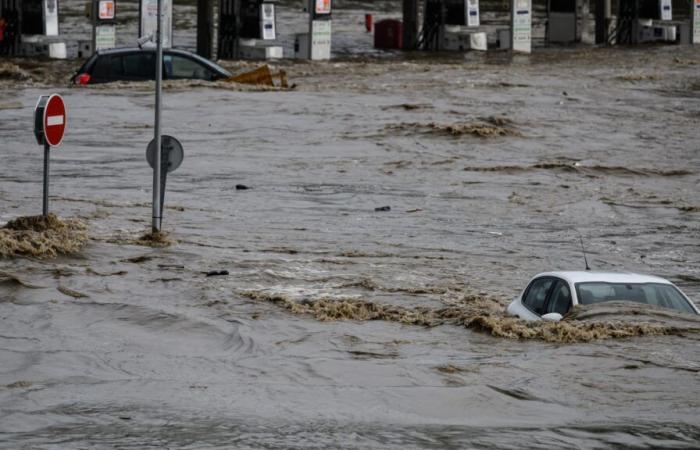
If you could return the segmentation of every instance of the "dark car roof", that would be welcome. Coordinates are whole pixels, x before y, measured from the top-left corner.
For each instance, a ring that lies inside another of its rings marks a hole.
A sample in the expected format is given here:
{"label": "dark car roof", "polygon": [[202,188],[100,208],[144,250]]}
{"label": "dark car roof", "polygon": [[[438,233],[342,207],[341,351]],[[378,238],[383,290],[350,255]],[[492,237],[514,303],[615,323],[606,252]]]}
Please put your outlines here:
{"label": "dark car roof", "polygon": [[[144,46],[143,48],[135,47],[120,47],[107,49],[103,49],[96,51],[100,55],[109,55],[126,53],[143,52],[156,52],[156,46]],[[198,56],[188,51],[180,49],[174,48],[163,48],[163,52],[186,54],[184,55]]]}
{"label": "dark car roof", "polygon": [[[164,53],[186,56],[197,60],[215,69],[223,74],[231,75],[229,71],[217,64],[209,60],[191,52],[185,50],[174,48],[163,48]],[[97,56],[127,54],[130,53],[152,53],[156,51],[156,46],[144,46],[143,48],[135,47],[124,47],[100,50],[96,52]]]}

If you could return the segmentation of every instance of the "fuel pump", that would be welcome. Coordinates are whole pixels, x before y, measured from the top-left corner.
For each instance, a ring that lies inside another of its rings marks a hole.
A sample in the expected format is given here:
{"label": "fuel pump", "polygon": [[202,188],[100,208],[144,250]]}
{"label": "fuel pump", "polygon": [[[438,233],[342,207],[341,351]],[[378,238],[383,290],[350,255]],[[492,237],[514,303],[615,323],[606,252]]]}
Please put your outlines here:
{"label": "fuel pump", "polygon": [[672,20],[672,5],[671,0],[639,0],[639,18],[643,19],[647,19],[668,21]]}
{"label": "fuel pump", "polygon": [[93,27],[93,42],[92,46],[95,51],[105,49],[115,48],[116,44],[116,0],[91,0],[92,4],[92,10],[91,14]]}
{"label": "fuel pump", "polygon": [[[477,31],[472,29],[480,27],[479,0],[426,0],[424,9],[423,32],[423,37],[419,45],[428,50],[465,50],[469,48],[481,49],[486,46],[484,42],[476,46]],[[479,35],[478,37],[485,40],[485,36]]]}
{"label": "fuel pump", "polygon": [[220,4],[219,25],[219,58],[237,58],[241,56],[241,51],[239,39],[272,41],[276,39],[276,0],[221,0]]}
{"label": "fuel pump", "polygon": [[59,9],[58,0],[24,0],[21,4],[22,34],[33,35],[58,36],[59,32],[58,9]]}
{"label": "fuel pump", "polygon": [[311,60],[329,60],[331,56],[332,28],[331,27],[332,21],[331,0],[309,0],[309,13],[310,19],[308,45],[308,55]]}
{"label": "fuel pump", "polygon": [[275,2],[267,0],[241,0],[239,13],[240,21],[240,32],[238,37],[246,39],[253,39],[272,40],[276,39]]}

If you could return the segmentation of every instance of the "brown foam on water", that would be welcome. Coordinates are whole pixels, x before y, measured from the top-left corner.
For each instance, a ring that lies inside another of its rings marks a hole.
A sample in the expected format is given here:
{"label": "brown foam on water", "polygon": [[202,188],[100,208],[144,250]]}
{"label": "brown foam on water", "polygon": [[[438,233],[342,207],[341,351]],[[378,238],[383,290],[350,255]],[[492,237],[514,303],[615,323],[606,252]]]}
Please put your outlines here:
{"label": "brown foam on water", "polygon": [[[360,321],[381,320],[404,324],[431,327],[442,325],[456,325],[486,333],[496,337],[512,339],[528,339],[562,343],[588,342],[596,340],[653,335],[677,335],[700,332],[700,320],[679,322],[649,321],[645,322],[620,320],[610,317],[583,320],[572,317],[556,323],[544,321],[529,322],[505,315],[505,307],[497,299],[483,295],[463,294],[449,306],[444,308],[410,307],[382,304],[355,298],[342,298],[321,297],[297,300],[285,294],[266,291],[242,291],[242,295],[255,300],[271,302],[295,314],[307,315],[321,321],[352,320]],[[618,311],[618,317],[625,317],[624,311]]]}
{"label": "brown foam on water", "polygon": [[476,121],[460,122],[445,124],[433,122],[427,123],[406,123],[387,125],[385,129],[390,130],[414,132],[426,132],[434,134],[449,135],[457,137],[461,136],[470,135],[484,138],[488,138],[508,136],[523,136],[520,132],[514,128],[512,121],[506,118],[500,117],[488,117]]}
{"label": "brown foam on water", "polygon": [[383,286],[378,284],[369,278],[360,278],[359,280],[350,282],[337,286],[337,288],[363,288],[372,291],[379,291],[393,293],[424,294],[445,294],[449,292],[459,291],[463,290],[461,286],[387,286]]}
{"label": "brown foam on water", "polygon": [[13,383],[3,386],[8,389],[25,388],[31,387],[32,383],[29,381],[24,380],[20,380]]}
{"label": "brown foam on water", "polygon": [[136,244],[155,248],[159,248],[168,247],[176,243],[172,240],[171,240],[166,232],[158,231],[154,232],[150,232],[143,235],[135,241]]}
{"label": "brown foam on water", "polygon": [[617,77],[618,80],[634,82],[635,81],[657,81],[662,78],[657,74],[644,74],[634,73],[632,74],[628,74],[622,75]]}
{"label": "brown foam on water", "polygon": [[88,243],[87,225],[79,219],[60,219],[52,213],[46,217],[40,216],[21,217],[8,222],[0,231],[0,257],[27,256],[42,258],[53,258],[60,254],[69,254],[79,252]]}
{"label": "brown foam on water", "polygon": [[0,65],[0,80],[27,80],[31,79],[30,73],[25,70],[21,68],[16,64],[11,63],[7,62],[2,62]]}

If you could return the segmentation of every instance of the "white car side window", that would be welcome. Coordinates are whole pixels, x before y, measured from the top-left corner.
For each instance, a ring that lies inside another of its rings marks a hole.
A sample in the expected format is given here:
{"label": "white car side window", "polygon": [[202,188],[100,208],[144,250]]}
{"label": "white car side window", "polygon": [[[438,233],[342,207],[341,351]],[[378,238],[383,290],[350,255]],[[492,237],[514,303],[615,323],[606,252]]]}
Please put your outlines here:
{"label": "white car side window", "polygon": [[560,280],[557,284],[548,302],[546,313],[551,313],[553,312],[561,314],[563,316],[568,312],[571,306],[572,302],[570,289],[568,283]]}
{"label": "white car side window", "polygon": [[522,303],[529,309],[539,315],[543,314],[544,303],[547,297],[547,295],[554,281],[552,278],[542,278],[532,281],[526,293]]}

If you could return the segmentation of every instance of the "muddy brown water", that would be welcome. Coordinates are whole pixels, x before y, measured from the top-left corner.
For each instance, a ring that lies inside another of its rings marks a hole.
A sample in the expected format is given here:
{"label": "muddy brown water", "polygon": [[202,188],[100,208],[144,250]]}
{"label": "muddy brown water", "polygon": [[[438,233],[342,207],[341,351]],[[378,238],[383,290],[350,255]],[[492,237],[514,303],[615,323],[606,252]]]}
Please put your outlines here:
{"label": "muddy brown water", "polygon": [[[164,97],[164,132],[182,140],[186,162],[168,178],[164,227],[175,244],[161,249],[136,244],[150,225],[151,176],[144,150],[152,136],[153,84],[117,85],[69,90],[52,72],[69,75],[72,63],[15,61],[34,78],[0,81],[0,223],[41,212],[41,152],[32,135],[32,111],[39,94],[61,92],[69,107],[69,131],[62,146],[52,151],[51,211],[87,222],[90,242],[79,254],[52,259],[0,258],[0,448],[593,448],[694,448],[699,440],[700,367],[698,321],[626,308],[585,312],[560,327],[544,330],[503,318],[502,309],[539,270],[583,268],[577,236],[583,235],[593,268],[659,274],[677,283],[692,299],[700,299],[698,119],[700,50],[681,47],[647,47],[638,49],[580,50],[545,49],[530,57],[500,53],[400,60],[366,59],[313,64],[284,62],[296,90],[274,91],[186,82],[169,85]],[[610,333],[582,339],[596,322],[613,331],[664,327],[667,332]],[[470,319],[481,315],[516,334],[510,337]],[[508,133],[473,133],[474,126],[507,128]],[[225,269],[229,275],[206,276]]]}

